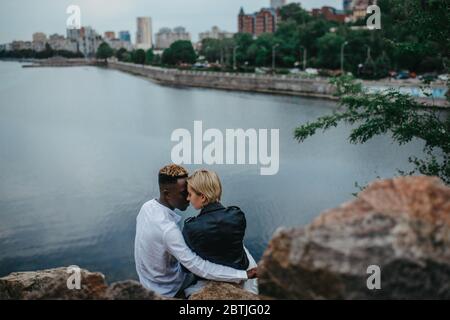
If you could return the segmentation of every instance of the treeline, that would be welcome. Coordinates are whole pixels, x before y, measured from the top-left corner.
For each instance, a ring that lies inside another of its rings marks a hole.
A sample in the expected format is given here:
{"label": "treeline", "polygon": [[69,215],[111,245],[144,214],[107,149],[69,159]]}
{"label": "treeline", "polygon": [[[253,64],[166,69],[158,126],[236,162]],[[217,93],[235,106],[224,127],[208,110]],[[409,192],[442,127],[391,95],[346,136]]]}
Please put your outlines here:
{"label": "treeline", "polygon": [[396,0],[379,0],[382,30],[368,30],[360,27],[367,25],[364,19],[352,24],[346,24],[328,21],[321,17],[313,17],[297,3],[291,3],[281,9],[282,21],[274,34],[264,34],[255,39],[250,34],[236,34],[234,38],[221,40],[209,39],[203,40],[200,54],[210,62],[220,61],[230,66],[233,62],[233,50],[236,50],[237,65],[263,66],[271,67],[274,47],[277,67],[290,68],[303,65],[304,49],[307,53],[306,66],[324,69],[339,69],[341,62],[341,50],[344,43],[349,42],[344,48],[344,69],[356,75],[369,78],[378,78],[386,76],[389,70],[400,70],[405,69],[419,73],[445,70],[445,60],[449,55],[448,46],[449,24],[448,1],[425,1],[436,14],[436,34],[443,33],[444,39],[425,37],[418,34],[411,33],[407,23],[412,10],[420,10],[423,1],[417,0],[400,1]]}
{"label": "treeline", "polygon": [[[184,63],[187,64],[191,64],[195,63],[197,59],[197,55],[190,41],[181,40],[175,42],[168,48],[163,51],[162,55],[156,54],[155,55],[152,49],[145,51],[142,49],[134,50],[130,52],[123,48],[116,51],[114,55],[120,61],[138,64],[165,66],[176,66]],[[98,57],[104,57],[104,55],[98,55]]]}
{"label": "treeline", "polygon": [[46,44],[45,50],[41,51],[37,51],[30,49],[17,50],[7,51],[0,51],[0,58],[21,59],[46,59],[51,58],[57,56],[68,58],[84,58],[84,55],[80,52],[75,52],[64,50],[53,50],[49,44]]}
{"label": "treeline", "polygon": [[[236,33],[233,38],[220,40],[214,39],[204,39],[197,55],[190,41],[178,41],[174,43],[160,55],[155,55],[153,51],[136,50],[129,52],[123,49],[114,52],[105,46],[102,57],[115,55],[120,61],[142,64],[169,66],[176,66],[182,64],[194,64],[201,56],[210,63],[216,63],[223,69],[233,70],[234,60],[239,71],[250,71],[257,67],[272,67],[274,52],[276,68],[289,68],[306,66],[321,69],[339,70],[341,66],[341,52],[344,52],[344,69],[361,78],[381,78],[387,76],[390,70],[396,71],[405,70],[418,73],[435,72],[445,72],[448,61],[450,38],[448,1],[399,0],[380,0],[378,4],[381,10],[381,30],[366,30],[366,19],[346,24],[328,21],[321,17],[313,17],[297,3],[291,3],[281,9],[282,21],[274,34],[265,33],[254,39],[251,34]],[[410,18],[414,12],[421,12],[425,6],[432,15],[437,31],[432,37],[416,32],[412,33]]]}

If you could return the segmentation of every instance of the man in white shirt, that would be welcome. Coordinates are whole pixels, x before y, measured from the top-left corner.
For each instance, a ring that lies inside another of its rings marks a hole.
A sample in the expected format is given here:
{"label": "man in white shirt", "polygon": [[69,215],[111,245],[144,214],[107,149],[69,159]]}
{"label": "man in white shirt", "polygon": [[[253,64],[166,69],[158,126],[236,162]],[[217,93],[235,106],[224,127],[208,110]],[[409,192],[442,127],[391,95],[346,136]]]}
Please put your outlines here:
{"label": "man in white shirt", "polygon": [[186,244],[178,224],[182,218],[172,210],[177,209],[185,211],[189,204],[187,200],[187,181],[188,173],[183,167],[176,165],[168,165],[160,170],[159,175],[160,198],[151,200],[144,204],[138,215],[137,220],[135,243],[135,263],[140,282],[146,288],[164,296],[173,297],[188,285],[187,281],[187,273],[183,271],[181,264],[187,269],[200,277],[211,280],[238,283],[244,280],[255,278],[257,273],[256,268],[248,271],[240,270],[212,263],[201,258],[191,250]]}

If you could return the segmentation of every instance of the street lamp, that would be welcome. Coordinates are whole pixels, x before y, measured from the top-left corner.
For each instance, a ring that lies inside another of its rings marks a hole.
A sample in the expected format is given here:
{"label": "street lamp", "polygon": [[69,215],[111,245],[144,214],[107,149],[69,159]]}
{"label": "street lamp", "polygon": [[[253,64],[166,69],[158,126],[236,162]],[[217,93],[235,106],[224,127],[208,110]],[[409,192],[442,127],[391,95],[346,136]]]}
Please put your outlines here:
{"label": "street lamp", "polygon": [[306,65],[307,55],[307,51],[306,47],[302,46],[299,47],[302,49],[303,49],[303,70],[306,70]]}
{"label": "street lamp", "polygon": [[235,46],[233,50],[233,69],[235,70],[237,69],[236,62],[236,53],[237,49],[241,46]]}
{"label": "street lamp", "polygon": [[345,73],[344,72],[344,48],[348,43],[348,41],[345,41],[341,46],[341,74]]}
{"label": "street lamp", "polygon": [[274,73],[275,71],[275,57],[276,49],[279,45],[280,44],[276,44],[272,46],[272,69]]}

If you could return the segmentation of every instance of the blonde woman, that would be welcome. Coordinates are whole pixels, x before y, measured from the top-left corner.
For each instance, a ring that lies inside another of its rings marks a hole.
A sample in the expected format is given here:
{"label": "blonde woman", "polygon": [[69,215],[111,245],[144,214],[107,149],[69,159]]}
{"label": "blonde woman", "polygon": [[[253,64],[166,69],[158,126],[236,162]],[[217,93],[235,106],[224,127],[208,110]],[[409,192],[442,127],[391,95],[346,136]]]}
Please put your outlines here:
{"label": "blonde woman", "polygon": [[[195,171],[187,180],[188,188],[188,200],[195,209],[200,210],[200,213],[196,216],[186,220],[183,230],[183,236],[188,246],[201,257],[212,262],[237,269],[246,270],[256,269],[257,265],[253,258],[243,244],[246,226],[246,220],[245,215],[240,208],[235,206],[225,207],[220,202],[222,194],[222,186],[219,177],[215,172],[204,169]],[[252,292],[257,293],[257,288],[256,279],[251,279],[244,282],[244,289]],[[189,292],[189,288],[185,292],[189,295],[201,288],[205,283],[201,279]]]}

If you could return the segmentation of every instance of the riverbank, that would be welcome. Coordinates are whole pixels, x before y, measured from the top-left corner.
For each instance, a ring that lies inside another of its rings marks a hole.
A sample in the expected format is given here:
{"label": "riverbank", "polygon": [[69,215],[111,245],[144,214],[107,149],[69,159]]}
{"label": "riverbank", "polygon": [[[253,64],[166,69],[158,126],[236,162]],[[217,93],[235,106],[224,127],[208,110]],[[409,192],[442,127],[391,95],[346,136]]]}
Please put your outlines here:
{"label": "riverbank", "polygon": [[[45,60],[30,59],[20,62],[30,62],[31,64],[22,66],[26,68],[48,67],[93,66],[101,66],[145,77],[163,85],[174,86],[182,86],[206,88],[225,90],[250,92],[309,97],[336,101],[336,87],[330,83],[328,78],[308,78],[304,79],[288,75],[271,75],[244,73],[217,72],[184,70],[166,68],[113,61],[106,63],[93,59],[68,59],[57,57]],[[431,84],[427,91],[428,97],[423,94],[420,84],[393,80],[389,81],[366,81],[361,81],[363,86],[372,92],[386,90],[390,88],[397,88],[400,92],[411,95],[420,102],[429,106],[441,108],[450,108],[449,103],[445,98],[448,88],[443,84]]]}
{"label": "riverbank", "polygon": [[[151,66],[119,62],[108,62],[108,68],[114,69],[149,78],[163,85],[182,86],[198,87],[228,90],[300,96],[333,100],[337,100],[336,94],[336,87],[330,83],[327,78],[301,79],[286,75],[265,75],[241,73],[213,72],[170,69]],[[446,108],[450,107],[446,99],[440,98],[432,99],[420,96],[420,88],[415,84],[399,84],[395,82],[369,81],[362,81],[363,86],[372,91],[384,90],[391,87],[397,88],[402,92],[413,95],[419,101],[428,105],[436,107]],[[430,90],[440,96],[444,97],[448,87],[438,85],[431,85]]]}
{"label": "riverbank", "polygon": [[176,86],[187,86],[229,90],[277,94],[286,95],[294,95],[336,100],[334,86],[327,81],[322,80],[300,79],[294,79],[285,75],[278,76],[238,73],[196,71],[172,69],[118,62],[108,62],[108,68],[114,69],[146,77],[151,79],[161,84]]}

